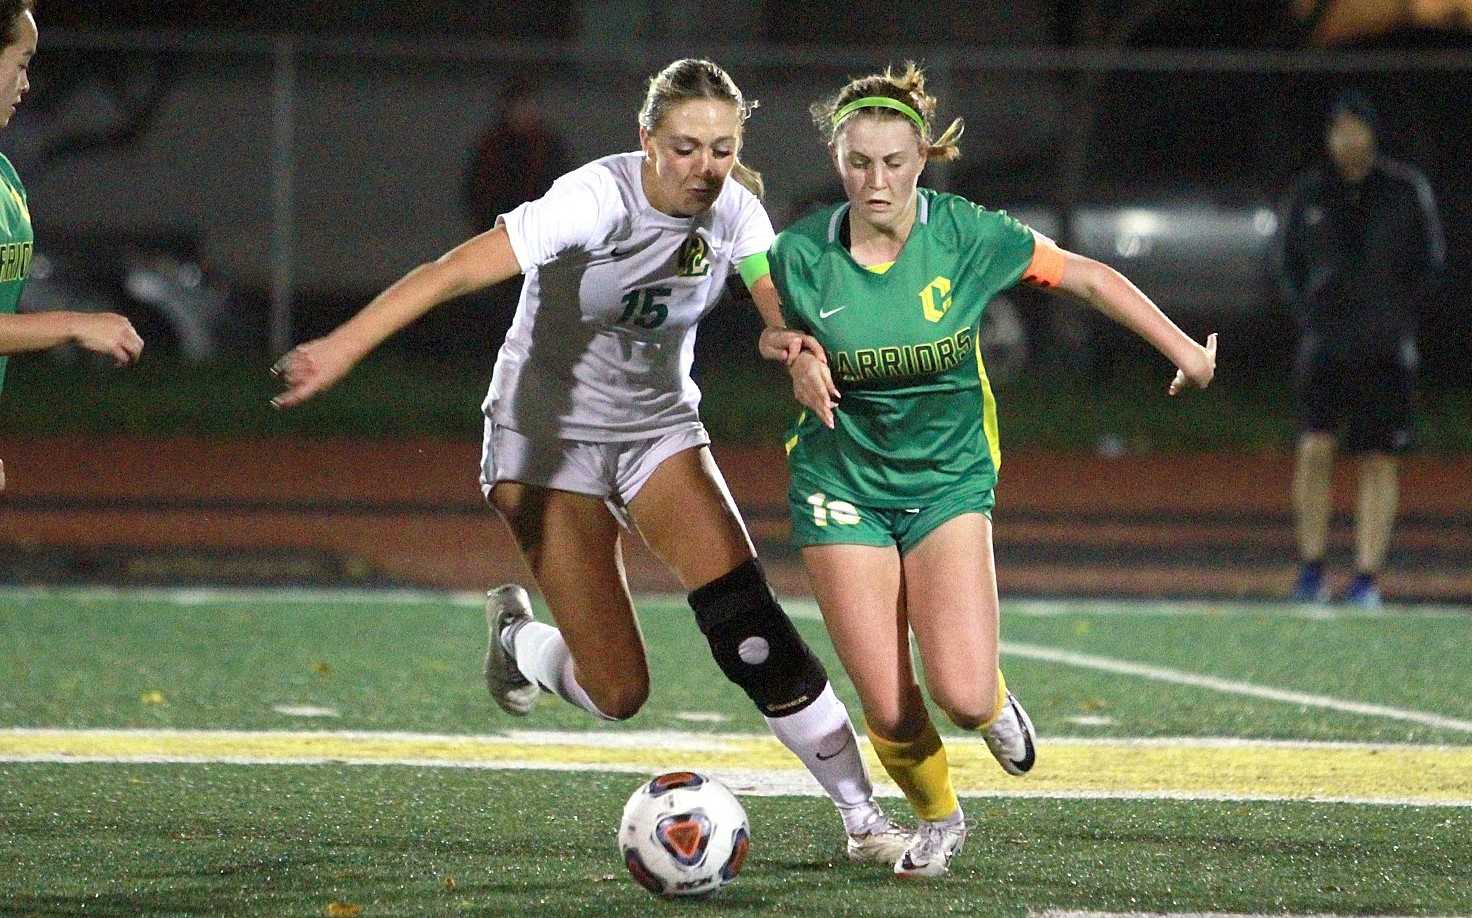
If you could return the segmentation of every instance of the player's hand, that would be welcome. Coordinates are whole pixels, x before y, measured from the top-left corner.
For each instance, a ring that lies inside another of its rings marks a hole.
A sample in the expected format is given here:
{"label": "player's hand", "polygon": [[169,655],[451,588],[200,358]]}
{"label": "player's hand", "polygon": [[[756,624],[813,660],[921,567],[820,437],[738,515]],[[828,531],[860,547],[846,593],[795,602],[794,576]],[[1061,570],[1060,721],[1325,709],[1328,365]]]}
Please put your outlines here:
{"label": "player's hand", "polygon": [[144,347],[143,341],[127,318],[116,313],[74,313],[71,339],[79,346],[89,351],[110,356],[117,367],[126,366],[137,361]]}
{"label": "player's hand", "polygon": [[802,351],[788,368],[793,382],[793,393],[796,400],[815,414],[826,427],[832,429],[834,425],[834,411],[841,396],[834,382],[828,365],[809,353]]}
{"label": "player's hand", "polygon": [[1207,336],[1206,344],[1198,349],[1197,359],[1191,362],[1191,366],[1179,368],[1167,391],[1170,396],[1175,396],[1188,387],[1207,388],[1214,378],[1217,344],[1217,333],[1212,333]]}
{"label": "player's hand", "polygon": [[5,488],[5,480],[3,460],[0,460],[0,492],[3,492]]}
{"label": "player's hand", "polygon": [[271,400],[272,406],[279,409],[290,408],[303,402],[339,381],[357,361],[360,355],[341,340],[329,336],[303,343],[282,356],[271,368],[271,372],[286,389]]}
{"label": "player's hand", "polygon": [[781,329],[769,327],[764,328],[759,338],[759,353],[765,359],[779,361],[789,368],[801,353],[810,353],[822,363],[827,364],[826,353],[819,342],[813,337],[793,329]]}

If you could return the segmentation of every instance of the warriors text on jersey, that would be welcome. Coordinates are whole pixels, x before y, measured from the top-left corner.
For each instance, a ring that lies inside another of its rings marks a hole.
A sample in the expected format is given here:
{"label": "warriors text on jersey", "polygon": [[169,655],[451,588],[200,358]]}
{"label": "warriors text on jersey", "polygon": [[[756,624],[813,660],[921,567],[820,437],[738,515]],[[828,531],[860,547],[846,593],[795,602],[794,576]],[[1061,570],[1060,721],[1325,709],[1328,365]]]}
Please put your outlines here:
{"label": "warriors text on jersey", "polygon": [[800,416],[788,440],[793,489],[821,492],[871,507],[910,508],[933,502],[962,480],[986,489],[994,486],[1000,461],[994,404],[976,339],[983,312],[991,297],[1024,279],[1046,286],[1059,282],[1063,255],[1052,243],[1005,214],[984,209],[961,197],[920,189],[916,221],[897,259],[881,274],[855,262],[847,244],[848,205],[821,210],[780,233],[771,252],[771,267],[788,325],[813,333],[823,346],[842,396],[831,431],[808,411]]}
{"label": "warriors text on jersey", "polygon": [[[24,189],[13,167],[7,158],[0,154],[0,314],[10,314],[16,312],[32,259],[34,237]],[[7,358],[0,355],[0,389],[3,385]]]}
{"label": "warriors text on jersey", "polygon": [[500,217],[525,277],[517,312],[498,357],[484,409],[490,420],[528,436],[593,441],[639,440],[698,425],[699,390],[690,376],[697,324],[719,299],[734,262],[769,249],[774,230],[759,200],[737,182],[729,179],[709,211],[684,219],[654,210],[644,194],[641,177],[642,152],[602,157],[559,178],[545,196]]}

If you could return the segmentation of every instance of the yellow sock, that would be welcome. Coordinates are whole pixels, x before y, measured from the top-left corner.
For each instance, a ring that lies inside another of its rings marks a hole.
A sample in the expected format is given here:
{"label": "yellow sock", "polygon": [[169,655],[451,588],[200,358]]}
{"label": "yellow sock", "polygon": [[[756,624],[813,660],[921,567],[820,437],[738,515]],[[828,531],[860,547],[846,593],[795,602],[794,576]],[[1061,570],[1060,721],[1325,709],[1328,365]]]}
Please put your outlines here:
{"label": "yellow sock", "polygon": [[997,674],[997,693],[994,710],[986,723],[977,729],[984,730],[992,724],[1003,712],[1006,703],[1007,689],[1005,680],[999,667]]}
{"label": "yellow sock", "polygon": [[906,742],[890,740],[879,736],[865,726],[873,748],[886,771],[902,791],[919,818],[929,821],[940,821],[955,812],[959,806],[950,778],[947,755],[939,735],[932,723],[927,722],[924,732],[914,740]]}

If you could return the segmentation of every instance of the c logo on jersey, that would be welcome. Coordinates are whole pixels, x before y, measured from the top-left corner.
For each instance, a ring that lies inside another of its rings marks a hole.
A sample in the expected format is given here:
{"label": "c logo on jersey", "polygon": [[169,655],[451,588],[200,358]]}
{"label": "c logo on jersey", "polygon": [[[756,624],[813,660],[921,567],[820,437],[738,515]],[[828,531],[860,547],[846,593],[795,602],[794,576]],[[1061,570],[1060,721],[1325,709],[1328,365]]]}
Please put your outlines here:
{"label": "c logo on jersey", "polygon": [[684,277],[698,277],[707,275],[710,270],[710,265],[708,260],[709,248],[705,240],[698,235],[691,235],[681,246],[677,254],[677,275]]}
{"label": "c logo on jersey", "polygon": [[951,307],[953,301],[950,295],[952,287],[951,281],[947,278],[942,276],[936,276],[919,294],[925,318],[932,322],[939,322]]}

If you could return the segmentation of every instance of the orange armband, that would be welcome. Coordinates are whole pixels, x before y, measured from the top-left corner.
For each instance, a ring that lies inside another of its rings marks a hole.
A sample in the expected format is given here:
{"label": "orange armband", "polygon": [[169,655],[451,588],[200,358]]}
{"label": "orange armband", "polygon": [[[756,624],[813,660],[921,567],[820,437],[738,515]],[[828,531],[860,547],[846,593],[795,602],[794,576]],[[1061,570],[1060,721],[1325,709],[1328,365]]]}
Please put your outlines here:
{"label": "orange armband", "polygon": [[1033,230],[1035,246],[1033,255],[1022,277],[1022,282],[1042,287],[1056,287],[1061,283],[1065,261],[1063,250],[1049,238]]}

